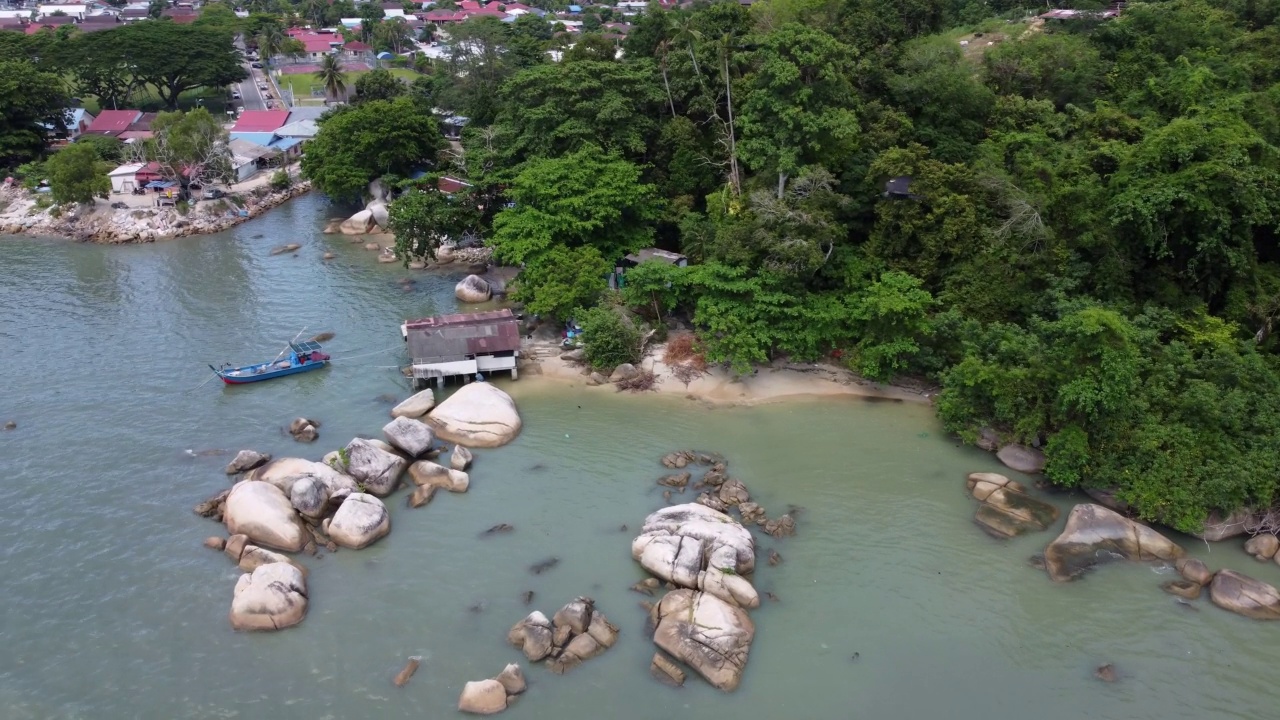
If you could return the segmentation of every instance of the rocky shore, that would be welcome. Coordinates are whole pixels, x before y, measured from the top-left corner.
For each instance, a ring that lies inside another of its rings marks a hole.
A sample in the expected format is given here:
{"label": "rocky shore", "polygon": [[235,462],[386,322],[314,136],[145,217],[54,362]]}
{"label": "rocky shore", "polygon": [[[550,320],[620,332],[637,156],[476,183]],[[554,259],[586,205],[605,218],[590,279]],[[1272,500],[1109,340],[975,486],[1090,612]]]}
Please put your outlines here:
{"label": "rocky shore", "polygon": [[68,237],[80,241],[114,244],[151,242],[191,235],[217,233],[251,219],[311,190],[310,182],[300,180],[285,190],[272,190],[266,186],[217,200],[204,200],[185,207],[182,213],[176,206],[111,208],[112,201],[99,199],[91,206],[76,206],[69,209],[41,208],[38,203],[40,196],[22,188],[0,188],[0,234]]}

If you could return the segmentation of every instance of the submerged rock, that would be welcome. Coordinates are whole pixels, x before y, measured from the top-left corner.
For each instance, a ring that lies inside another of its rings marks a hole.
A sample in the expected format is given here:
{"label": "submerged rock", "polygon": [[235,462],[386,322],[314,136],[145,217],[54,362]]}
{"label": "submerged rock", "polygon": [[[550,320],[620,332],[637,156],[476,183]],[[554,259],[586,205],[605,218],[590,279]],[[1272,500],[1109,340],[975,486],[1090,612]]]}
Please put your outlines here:
{"label": "submerged rock", "polygon": [[1178,579],[1165,582],[1160,585],[1161,589],[1170,594],[1188,599],[1199,599],[1203,588],[1200,584],[1184,579]]}
{"label": "submerged rock", "polygon": [[650,675],[661,682],[674,686],[682,686],[686,680],[684,671],[672,660],[660,651],[654,653],[650,667]]}
{"label": "submerged rock", "polygon": [[287,497],[276,486],[260,481],[244,481],[233,487],[228,496],[224,510],[224,521],[230,534],[243,534],[259,545],[289,552],[300,552],[305,545],[307,538],[298,516]]}
{"label": "submerged rock", "polygon": [[755,559],[754,542],[749,531],[730,516],[699,504],[690,503],[664,508],[653,513],[646,518],[640,534],[632,543],[632,556],[649,572],[680,587],[705,590],[730,603],[747,607],[759,606],[758,593],[742,575],[753,572]]}
{"label": "submerged rock", "polygon": [[510,442],[519,433],[522,423],[514,402],[507,393],[488,382],[475,382],[462,387],[428,414],[426,420],[436,432],[437,436],[447,441],[471,447],[497,447]]}
{"label": "submerged rock", "polygon": [[356,493],[347,497],[332,518],[327,528],[329,537],[338,545],[352,549],[362,549],[389,533],[390,527],[389,515],[385,506],[377,497],[363,493]]}
{"label": "submerged rock", "polygon": [[290,563],[271,563],[259,567],[252,572],[242,575],[236,583],[230,614],[230,622],[235,630],[279,630],[298,624],[305,618],[308,603],[305,580],[300,570]]}
{"label": "submerged rock", "polygon": [[1000,448],[997,452],[997,458],[1007,466],[1014,470],[1028,474],[1035,474],[1043,471],[1046,460],[1043,452],[1037,449],[1018,444],[1009,444]]}
{"label": "submerged rock", "polygon": [[1224,569],[1217,573],[1210,584],[1210,599],[1215,605],[1250,618],[1260,620],[1280,620],[1280,594],[1275,587],[1232,570]]}
{"label": "submerged rock", "polygon": [[754,634],[754,625],[745,611],[710,594],[684,589],[669,592],[654,609],[652,619],[655,626],[654,644],[696,671],[713,686],[726,692],[738,688],[747,661]]}
{"label": "submerged rock", "polygon": [[1186,552],[1182,548],[1151,528],[1126,518],[1102,506],[1093,504],[1079,504],[1074,507],[1068,517],[1064,530],[1045,550],[1046,569],[1051,579],[1060,582],[1072,580],[1093,566],[1112,559],[1124,559],[1142,561],[1164,560],[1173,561],[1184,556]]}

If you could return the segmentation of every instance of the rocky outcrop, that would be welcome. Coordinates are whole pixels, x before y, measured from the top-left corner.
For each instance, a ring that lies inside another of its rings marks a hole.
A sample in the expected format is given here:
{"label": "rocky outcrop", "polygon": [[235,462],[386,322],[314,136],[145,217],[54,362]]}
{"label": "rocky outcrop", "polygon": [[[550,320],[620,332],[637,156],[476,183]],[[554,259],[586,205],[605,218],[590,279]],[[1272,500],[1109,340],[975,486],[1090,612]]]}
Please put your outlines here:
{"label": "rocky outcrop", "polygon": [[312,442],[318,438],[318,423],[306,418],[300,417],[295,419],[290,423],[289,432],[296,441],[303,442]]}
{"label": "rocky outcrop", "polygon": [[424,460],[413,463],[409,469],[411,479],[418,487],[435,487],[458,493],[467,491],[469,487],[469,474],[442,466],[436,463]]}
{"label": "rocky outcrop", "polygon": [[753,623],[745,611],[712,595],[687,589],[671,591],[655,606],[651,614],[651,621],[655,628],[654,641],[657,646],[696,671],[713,686],[723,691],[731,691],[737,688],[746,665],[755,630]]}
{"label": "rocky outcrop", "polygon": [[259,567],[252,572],[242,575],[236,583],[230,613],[230,623],[235,630],[278,630],[296,625],[304,619],[307,609],[307,592],[304,576],[298,568],[288,563],[270,563]]}
{"label": "rocky outcrop", "polygon": [[406,464],[405,459],[381,448],[367,440],[357,438],[351,441],[346,448],[348,474],[368,492],[379,497],[385,497],[395,490]]}
{"label": "rocky outcrop", "polygon": [[284,493],[274,485],[259,481],[244,481],[233,487],[226,500],[224,511],[224,521],[230,534],[244,534],[257,544],[288,552],[300,552],[306,544],[307,538],[297,514]]}
{"label": "rocky outcrop", "polygon": [[435,405],[434,391],[429,388],[417,393],[395,406],[390,412],[392,417],[405,417],[413,419],[420,418],[428,413]]}
{"label": "rocky outcrop", "polygon": [[1280,594],[1275,587],[1231,570],[1223,569],[1215,575],[1209,587],[1211,601],[1218,606],[1249,618],[1260,620],[1280,620]]}
{"label": "rocky outcrop", "polygon": [[508,394],[489,382],[475,382],[464,386],[431,411],[425,418],[440,439],[470,447],[495,447],[503,445],[514,439],[520,430],[522,423],[514,402]]}
{"label": "rocky outcrop", "polygon": [[1208,585],[1212,581],[1214,573],[1208,569],[1204,562],[1195,558],[1184,558],[1177,559],[1175,565],[1176,569],[1183,578],[1202,586]]}
{"label": "rocky outcrop", "polygon": [[1191,534],[1200,539],[1210,542],[1216,542],[1235,537],[1251,532],[1256,532],[1259,524],[1259,512],[1248,509],[1241,509],[1226,515],[1217,511],[1211,512],[1205,521],[1203,529],[1199,532]]}
{"label": "rocky outcrop", "polygon": [[367,209],[357,212],[339,225],[339,233],[346,235],[362,235],[369,234],[375,231],[376,225],[373,214],[370,210]]}
{"label": "rocky outcrop", "polygon": [[338,494],[343,491],[351,492],[356,490],[355,480],[328,464],[297,458],[281,458],[272,461],[247,473],[245,479],[270,483],[289,495],[297,479],[305,477],[315,478],[328,489],[330,495]]}
{"label": "rocky outcrop", "polygon": [[1272,560],[1280,549],[1280,542],[1275,535],[1268,533],[1262,533],[1252,537],[1245,543],[1244,548],[1245,551],[1260,561],[1267,561]]}
{"label": "rocky outcrop", "polygon": [[680,587],[703,590],[735,605],[751,608],[759,605],[758,593],[743,575],[753,572],[755,559],[753,538],[748,530],[730,516],[697,503],[689,503],[660,509],[647,517],[639,535],[632,543],[632,556],[649,572]]}
{"label": "rocky outcrop", "polygon": [[458,282],[455,288],[455,295],[458,300],[464,303],[480,303],[488,301],[491,297],[492,291],[488,282],[477,275],[468,275],[462,281]]}
{"label": "rocky outcrop", "polygon": [[314,519],[322,516],[327,512],[330,496],[330,491],[321,481],[312,476],[303,476],[294,481],[288,494],[292,506],[302,515]]}
{"label": "rocky outcrop", "polygon": [[373,200],[366,206],[366,210],[371,213],[371,217],[375,225],[381,230],[386,230],[389,226],[389,213],[387,203],[379,200]]}
{"label": "rocky outcrop", "polygon": [[461,445],[455,445],[450,455],[450,466],[453,470],[460,471],[465,471],[469,467],[473,460],[473,455],[469,449]]}
{"label": "rocky outcrop", "polygon": [[419,420],[403,417],[397,417],[381,429],[388,442],[411,457],[418,457],[426,453],[431,447],[434,441],[434,436],[430,427]]}
{"label": "rocky outcrop", "polygon": [[508,700],[507,692],[501,683],[494,678],[484,680],[467,682],[464,686],[457,706],[460,711],[473,714],[488,715],[495,714],[503,711],[507,708]]}
{"label": "rocky outcrop", "polygon": [[266,463],[271,461],[271,455],[251,450],[241,450],[228,465],[225,470],[227,475],[233,475],[255,469]]}
{"label": "rocky outcrop", "polygon": [[997,458],[1009,468],[1028,474],[1035,474],[1043,471],[1046,461],[1043,452],[1037,449],[1018,444],[1009,444],[1001,447],[997,452]]}
{"label": "rocky outcrop", "polygon": [[552,672],[561,674],[602,653],[615,643],[619,630],[595,609],[593,600],[586,597],[579,597],[562,607],[550,621],[540,612],[535,611],[512,627],[508,634],[508,641],[523,652],[531,662],[546,660]]}
{"label": "rocky outcrop", "polygon": [[974,520],[983,530],[996,537],[1009,538],[1031,531],[1044,531],[1056,520],[1059,513],[1056,507],[1030,496],[1024,486],[1002,475],[994,473],[972,473],[967,477],[966,486],[973,497],[982,503],[975,513]]}
{"label": "rocky outcrop", "polygon": [[1074,579],[1094,565],[1114,559],[1125,559],[1139,561],[1174,561],[1184,556],[1186,552],[1179,546],[1155,531],[1099,505],[1081,504],[1074,507],[1068,517],[1064,530],[1045,550],[1045,566],[1052,580],[1060,582]]}
{"label": "rocky outcrop", "polygon": [[390,527],[389,514],[384,504],[376,497],[363,493],[355,493],[346,497],[328,524],[327,533],[331,540],[340,546],[356,550],[364,548],[388,534]]}

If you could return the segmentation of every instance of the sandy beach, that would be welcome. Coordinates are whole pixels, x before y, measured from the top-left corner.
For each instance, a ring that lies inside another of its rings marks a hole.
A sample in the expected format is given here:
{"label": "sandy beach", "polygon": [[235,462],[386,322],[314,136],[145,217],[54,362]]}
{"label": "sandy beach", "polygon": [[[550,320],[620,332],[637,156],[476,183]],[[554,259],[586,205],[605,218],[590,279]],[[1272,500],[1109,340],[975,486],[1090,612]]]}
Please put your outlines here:
{"label": "sandy beach", "polygon": [[[806,396],[829,397],[843,396],[881,399],[890,401],[931,404],[933,392],[869,381],[841,367],[824,363],[806,364],[789,363],[760,368],[753,374],[738,376],[719,366],[711,367],[707,373],[686,385],[672,375],[669,367],[660,360],[666,346],[656,345],[637,367],[654,372],[657,380],[651,392],[680,395],[692,400],[718,405],[753,405]],[[525,343],[519,370],[521,380],[556,382],[589,386],[590,370],[584,371],[584,366],[559,358],[562,350],[558,343],[534,341]],[[596,385],[602,393],[619,391],[611,384]]]}

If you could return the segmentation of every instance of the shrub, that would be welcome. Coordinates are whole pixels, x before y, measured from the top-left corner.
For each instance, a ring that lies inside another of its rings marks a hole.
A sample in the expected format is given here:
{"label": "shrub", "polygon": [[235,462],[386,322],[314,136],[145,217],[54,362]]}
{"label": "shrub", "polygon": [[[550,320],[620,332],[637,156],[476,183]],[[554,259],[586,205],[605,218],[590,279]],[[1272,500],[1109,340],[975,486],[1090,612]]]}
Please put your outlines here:
{"label": "shrub", "polygon": [[610,369],[624,363],[638,363],[640,352],[641,334],[637,328],[622,317],[614,309],[603,307],[595,307],[579,315],[578,322],[582,329],[582,338],[587,362],[596,370]]}
{"label": "shrub", "polygon": [[271,188],[278,191],[287,189],[292,185],[293,180],[290,174],[286,171],[282,169],[276,171],[272,176],[270,182]]}
{"label": "shrub", "polygon": [[175,205],[175,209],[180,216],[185,216],[189,213],[190,207],[188,201],[184,200],[179,200]]}

